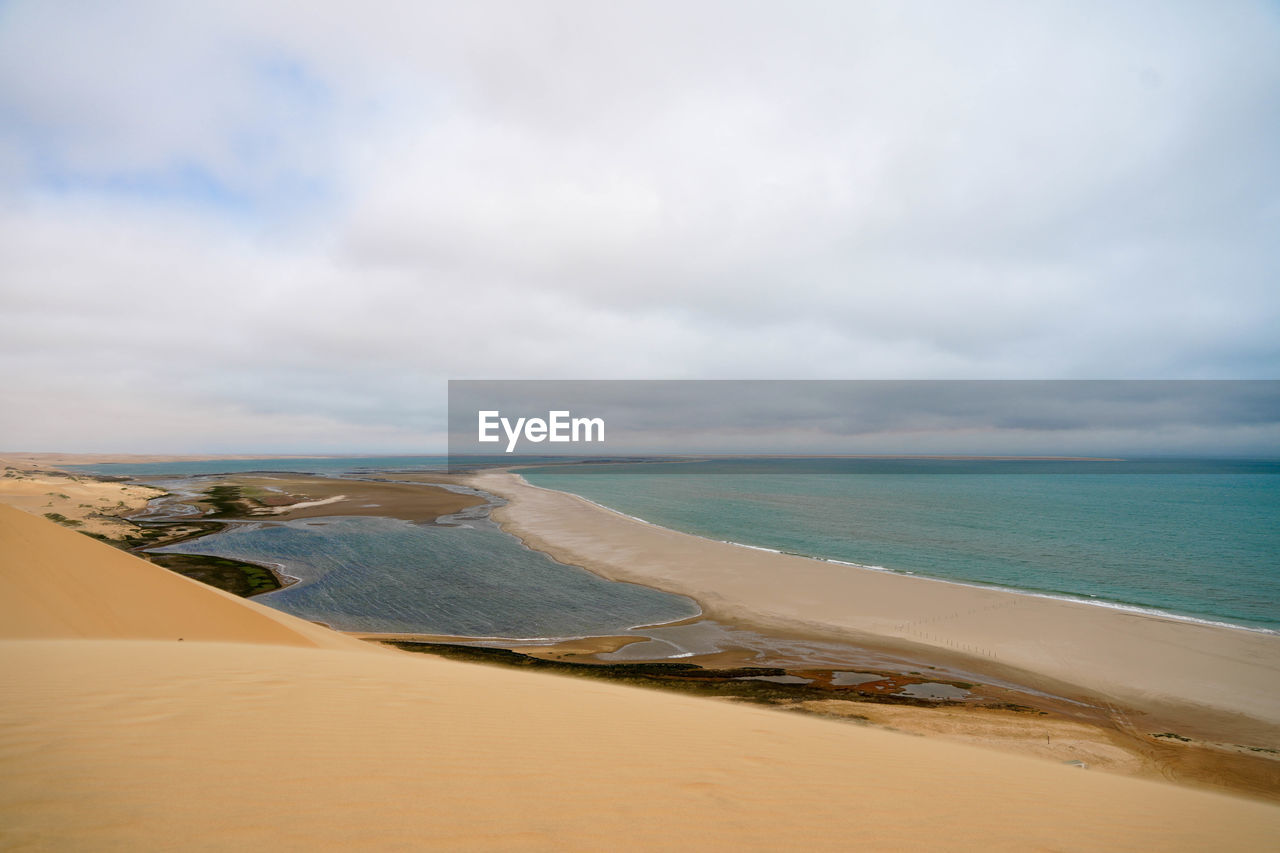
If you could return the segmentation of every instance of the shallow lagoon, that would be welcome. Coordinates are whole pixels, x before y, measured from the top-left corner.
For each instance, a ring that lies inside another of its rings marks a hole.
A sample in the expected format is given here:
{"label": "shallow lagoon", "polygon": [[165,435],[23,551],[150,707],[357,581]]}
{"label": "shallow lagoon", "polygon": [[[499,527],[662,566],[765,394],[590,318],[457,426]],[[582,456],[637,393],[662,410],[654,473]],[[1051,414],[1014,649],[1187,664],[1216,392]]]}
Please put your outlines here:
{"label": "shallow lagoon", "polygon": [[698,615],[701,609],[691,599],[632,584],[609,581],[576,567],[565,565],[527,548],[483,517],[455,517],[452,523],[418,524],[378,517],[333,517],[284,522],[236,522],[225,532],[156,550],[218,556],[274,565],[300,582],[258,598],[260,602],[305,619],[323,622],[344,631],[441,634],[476,637],[563,638],[624,632],[633,627],[674,621]]}

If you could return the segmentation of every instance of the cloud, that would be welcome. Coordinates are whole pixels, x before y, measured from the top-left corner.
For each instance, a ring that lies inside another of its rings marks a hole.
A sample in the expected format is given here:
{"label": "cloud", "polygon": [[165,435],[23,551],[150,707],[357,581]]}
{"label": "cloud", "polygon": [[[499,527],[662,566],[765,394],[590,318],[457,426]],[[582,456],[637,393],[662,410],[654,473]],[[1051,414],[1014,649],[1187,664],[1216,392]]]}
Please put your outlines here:
{"label": "cloud", "polygon": [[860,453],[1113,454],[1148,456],[1173,453],[1207,456],[1252,454],[1271,455],[1280,444],[1280,381],[905,380],[901,381],[572,381],[462,381],[449,383],[449,453],[493,455],[507,446],[488,444],[478,439],[477,419],[481,412],[498,412],[487,421],[549,418],[552,411],[570,412],[567,418],[600,418],[606,425],[603,443],[521,443],[520,453],[581,455],[727,453],[856,454]]}
{"label": "cloud", "polygon": [[[1269,4],[970,4],[929,8],[893,3],[726,4],[348,3],[90,4],[13,2],[0,9],[0,361],[25,378],[2,392],[11,411],[0,445],[148,449],[184,422],[189,449],[274,447],[299,419],[328,425],[295,449],[416,450],[440,435],[446,378],[1216,378],[1277,376],[1280,254],[1272,245],[1280,214],[1280,18]],[[105,387],[129,408],[81,442],[64,413],[97,405]]]}

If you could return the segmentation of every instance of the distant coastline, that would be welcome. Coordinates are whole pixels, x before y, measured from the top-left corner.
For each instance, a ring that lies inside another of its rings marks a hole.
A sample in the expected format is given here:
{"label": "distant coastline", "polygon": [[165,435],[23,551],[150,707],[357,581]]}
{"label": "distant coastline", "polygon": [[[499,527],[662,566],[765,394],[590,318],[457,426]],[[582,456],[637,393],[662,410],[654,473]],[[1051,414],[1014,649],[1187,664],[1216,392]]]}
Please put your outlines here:
{"label": "distant coastline", "polygon": [[[1092,724],[1125,739],[1126,749],[1154,750],[1164,760],[1208,762],[1242,778],[1262,778],[1276,759],[1266,753],[1280,731],[1268,685],[1279,683],[1280,637],[1266,631],[1238,630],[1177,617],[1110,608],[1106,604],[907,575],[836,560],[811,559],[774,549],[685,535],[579,497],[530,486],[517,474],[488,469],[462,478],[430,473],[388,473],[361,479],[298,476],[288,482],[301,485],[298,517],[339,515],[359,502],[377,503],[351,487],[386,488],[403,477],[405,488],[434,482],[466,484],[508,501],[491,515],[528,547],[602,576],[689,596],[703,608],[702,624],[722,626],[733,637],[698,656],[674,648],[657,659],[694,660],[702,667],[748,667],[763,653],[785,664],[786,678],[811,679],[818,667],[897,672],[895,692],[929,680],[983,680],[987,702],[1032,703],[1066,719],[1087,709]],[[537,639],[361,634],[381,641],[497,646],[552,661],[597,663],[650,659],[619,650],[644,648],[701,628],[637,632],[637,636],[591,636],[547,642]],[[881,663],[805,664],[804,648],[822,648],[833,642]],[[855,585],[839,591],[821,570],[857,569]],[[860,622],[832,618],[831,601],[857,602]],[[791,581],[782,587],[756,576],[743,586],[758,562]],[[1135,667],[1133,661],[1158,646],[1162,650],[1154,673]],[[277,474],[260,482],[254,474],[231,474],[231,479],[257,488],[288,474]],[[1181,742],[1182,758],[1169,758],[1164,734]],[[956,723],[956,733],[977,731],[983,716]],[[832,701],[796,687],[794,701]],[[897,720],[895,726],[928,726],[928,717]],[[1117,640],[1116,627],[1139,627],[1138,635]],[[766,694],[786,699],[789,689],[784,683]],[[1207,668],[1202,661],[1216,655],[1227,664]],[[796,610],[795,592],[806,591],[809,600]],[[1193,782],[1200,771],[1178,770],[1179,776]],[[1246,784],[1247,790],[1269,790],[1264,782]],[[1022,694],[997,685],[1023,685]],[[693,575],[671,569],[697,566]],[[1027,726],[1013,719],[1011,733]],[[273,511],[270,521],[292,517]],[[368,514],[390,510],[370,505]]]}
{"label": "distant coastline", "polygon": [[[1274,685],[1280,685],[1280,635],[1198,623],[1057,599],[879,571],[850,572],[822,561],[708,540],[642,522],[572,495],[529,485],[515,473],[484,472],[472,476],[471,482],[510,501],[493,514],[500,523],[534,547],[612,578],[648,583],[701,600],[710,616],[728,621],[916,649],[967,660],[969,666],[1016,669],[1021,679],[1047,678],[1139,706],[1149,713],[1195,714],[1194,706],[1218,709],[1209,716],[1250,715],[1271,731],[1280,733],[1280,706],[1275,701]],[[1136,664],[1157,647],[1166,651],[1151,668]]]}
{"label": "distant coastline", "polygon": [[[1002,585],[959,580],[935,576],[918,575],[910,571],[900,571],[880,566],[853,562],[825,556],[788,551],[725,539],[701,536],[709,541],[786,556],[792,556],[840,565],[867,571],[882,572],[894,575],[922,578],[956,586],[995,591],[1117,610],[1154,617],[1243,631],[1280,635],[1280,630],[1188,615],[1153,607],[1079,596],[1063,593],[1053,593]],[[658,523],[630,514],[578,494],[567,492],[602,510],[618,514],[642,524],[663,527]]]}

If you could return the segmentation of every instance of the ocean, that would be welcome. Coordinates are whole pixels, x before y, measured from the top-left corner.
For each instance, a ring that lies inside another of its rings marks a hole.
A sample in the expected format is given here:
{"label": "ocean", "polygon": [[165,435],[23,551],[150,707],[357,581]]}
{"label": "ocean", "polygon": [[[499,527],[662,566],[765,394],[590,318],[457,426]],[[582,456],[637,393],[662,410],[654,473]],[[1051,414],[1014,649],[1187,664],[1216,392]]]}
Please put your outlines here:
{"label": "ocean", "polygon": [[[897,572],[1194,618],[1268,630],[1280,630],[1280,463],[1264,460],[1162,460],[1119,464],[914,460],[908,465],[858,464],[843,460],[784,460],[770,466],[727,466],[719,462],[585,468],[547,467],[521,471],[532,484],[571,492],[651,523],[710,538]],[[846,473],[815,473],[826,465]]]}
{"label": "ocean", "polygon": [[240,459],[221,459],[167,462],[149,462],[103,463],[63,466],[65,470],[116,476],[141,477],[172,477],[252,472],[282,472],[332,475],[355,474],[379,471],[443,471],[447,466],[448,458],[443,456],[378,456],[360,457],[342,456],[306,458],[295,457]]}
{"label": "ocean", "polygon": [[[533,484],[571,492],[646,521],[705,537],[890,571],[1273,631],[1280,630],[1280,462],[1272,460],[1149,460],[1120,463],[1037,462],[976,460],[849,460],[793,459],[742,465],[712,462],[540,467],[520,471]],[[630,627],[684,618],[698,611],[688,599],[627,584],[615,584],[536,554],[482,518],[461,519],[452,525],[414,525],[393,520],[344,518],[243,525],[174,549],[280,564],[304,582],[259,599],[286,611],[346,629],[514,637],[556,637],[611,633]],[[82,466],[84,470],[152,477],[260,470],[350,474],[381,470],[441,470],[444,457],[346,457]]]}

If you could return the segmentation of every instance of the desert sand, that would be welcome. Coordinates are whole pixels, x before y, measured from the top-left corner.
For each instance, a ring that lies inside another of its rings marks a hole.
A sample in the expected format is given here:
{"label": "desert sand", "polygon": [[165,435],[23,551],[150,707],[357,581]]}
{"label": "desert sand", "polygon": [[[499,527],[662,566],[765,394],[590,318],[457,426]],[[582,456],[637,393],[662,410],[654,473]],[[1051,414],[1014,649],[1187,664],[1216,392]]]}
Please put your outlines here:
{"label": "desert sand", "polygon": [[1160,721],[1175,719],[1193,733],[1220,737],[1225,730],[1237,743],[1274,748],[1280,741],[1280,636],[866,569],[717,542],[638,521],[570,494],[532,486],[513,472],[491,471],[469,477],[470,484],[509,499],[493,513],[495,520],[533,547],[613,579],[642,583],[695,598],[711,616],[727,622],[900,649],[1067,695],[1086,695],[1094,702],[1119,704]]}
{"label": "desert sand", "polygon": [[793,847],[895,849],[1262,849],[1280,839],[1280,807],[1228,796],[1115,776],[836,722],[595,682],[465,664],[385,650],[195,583],[38,517],[0,505],[0,661],[5,699],[0,705],[0,845],[8,849],[306,849],[343,847],[465,849],[773,849]]}
{"label": "desert sand", "polygon": [[121,541],[136,532],[134,526],[122,517],[144,508],[149,500],[161,494],[161,490],[139,485],[103,481],[90,477],[65,473],[44,465],[36,465],[25,459],[0,458],[0,502],[38,514],[49,514],[62,517],[63,523],[82,531]]}

